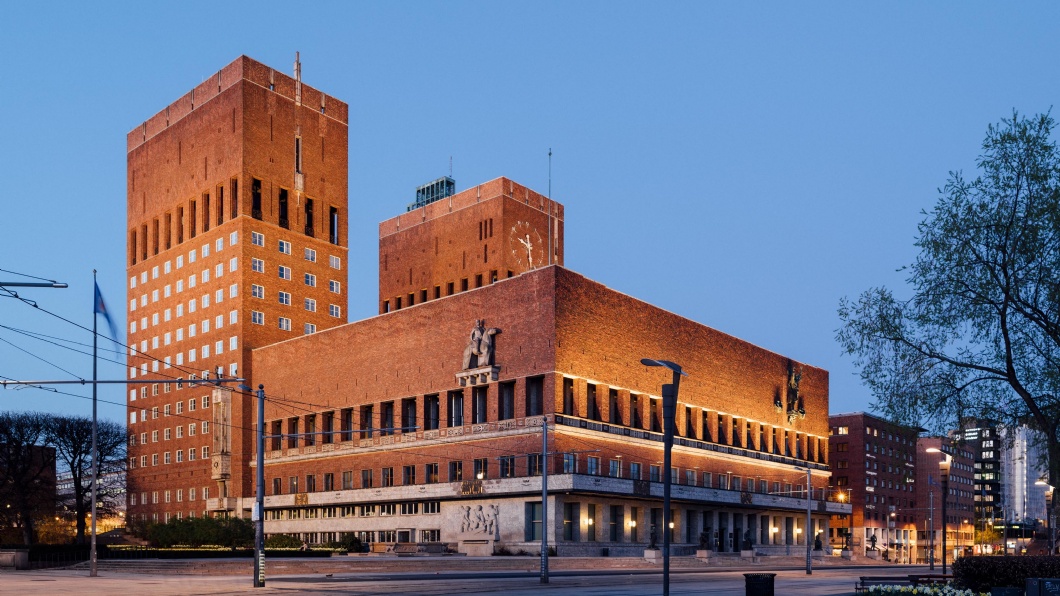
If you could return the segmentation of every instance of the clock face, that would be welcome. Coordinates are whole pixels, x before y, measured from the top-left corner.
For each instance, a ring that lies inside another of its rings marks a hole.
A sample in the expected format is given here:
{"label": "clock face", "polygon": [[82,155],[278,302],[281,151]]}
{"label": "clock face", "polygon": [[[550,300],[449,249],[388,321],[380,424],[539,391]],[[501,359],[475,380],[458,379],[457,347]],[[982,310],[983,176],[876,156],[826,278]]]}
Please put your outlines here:
{"label": "clock face", "polygon": [[522,273],[546,265],[547,250],[541,235],[534,226],[527,222],[517,221],[510,231],[509,238],[509,245],[513,263]]}

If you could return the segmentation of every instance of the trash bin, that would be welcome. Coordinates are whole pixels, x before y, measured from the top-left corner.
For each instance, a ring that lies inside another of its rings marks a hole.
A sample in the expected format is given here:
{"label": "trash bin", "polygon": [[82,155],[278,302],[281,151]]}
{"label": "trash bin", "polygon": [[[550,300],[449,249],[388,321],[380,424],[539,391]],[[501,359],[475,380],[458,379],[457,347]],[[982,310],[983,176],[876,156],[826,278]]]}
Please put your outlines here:
{"label": "trash bin", "polygon": [[775,573],[745,573],[745,592],[746,596],[774,596],[774,583]]}

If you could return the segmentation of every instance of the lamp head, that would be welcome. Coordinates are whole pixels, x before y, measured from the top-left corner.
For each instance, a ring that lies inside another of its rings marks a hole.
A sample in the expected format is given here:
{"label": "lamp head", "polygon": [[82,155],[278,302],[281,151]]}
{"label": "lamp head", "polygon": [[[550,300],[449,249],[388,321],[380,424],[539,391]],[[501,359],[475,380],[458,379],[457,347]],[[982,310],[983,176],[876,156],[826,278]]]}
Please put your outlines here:
{"label": "lamp head", "polygon": [[646,366],[659,367],[665,367],[683,376],[689,376],[683,372],[681,366],[670,361],[662,360],[658,360],[643,358],[645,359],[641,359],[641,363]]}

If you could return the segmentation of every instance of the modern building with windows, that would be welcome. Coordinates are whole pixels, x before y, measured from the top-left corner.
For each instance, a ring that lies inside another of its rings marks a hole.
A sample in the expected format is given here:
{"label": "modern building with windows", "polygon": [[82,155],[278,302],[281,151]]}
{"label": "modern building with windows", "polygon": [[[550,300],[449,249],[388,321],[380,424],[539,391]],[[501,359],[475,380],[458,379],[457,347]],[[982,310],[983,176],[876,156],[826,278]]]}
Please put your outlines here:
{"label": "modern building with windows", "polygon": [[[827,535],[830,515],[850,510],[834,500],[828,466],[828,372],[800,363],[635,299],[564,268],[564,211],[561,204],[504,177],[455,193],[455,183],[379,225],[379,315],[345,325],[345,105],[242,57],[244,104],[262,108],[243,117],[263,169],[242,168],[240,188],[250,185],[250,210],[220,224],[238,228],[237,368],[224,372],[249,377],[249,386],[265,385],[266,534],[296,534],[309,543],[322,543],[357,533],[366,543],[447,542],[463,552],[490,554],[499,548],[537,552],[544,531],[561,554],[640,554],[652,540],[669,531],[679,550],[690,551],[702,543],[729,552],[751,547],[761,552],[798,554],[808,541]],[[252,393],[232,387],[193,386],[129,400],[131,408],[147,412],[129,426],[145,440],[134,453],[150,462],[133,470],[139,496],[129,514],[161,520],[166,514],[251,516],[254,493]],[[641,358],[664,358],[682,364],[689,376],[681,383],[671,470],[663,470],[661,385],[670,380],[668,371],[641,365]],[[178,415],[192,415],[196,464],[170,460],[165,437]],[[130,263],[133,297],[164,282],[143,281],[143,273],[164,259],[154,256],[150,223],[146,259]],[[317,238],[301,216],[310,197],[316,214],[335,209],[317,226],[334,225],[337,232]],[[662,528],[662,474],[671,474],[673,489],[673,528]],[[340,160],[297,166],[297,155],[344,153]],[[194,251],[205,240],[183,241],[172,254]],[[202,158],[190,161],[182,181],[197,177]],[[310,187],[310,180],[342,180],[341,187]],[[285,128],[278,126],[275,112],[290,111]],[[140,239],[144,217],[129,215]],[[141,185],[156,173],[130,174]],[[272,138],[314,139],[281,145]],[[542,478],[548,474],[548,498],[542,501]],[[149,315],[163,306],[144,301]],[[341,145],[325,135],[341,130]],[[169,138],[183,152],[183,137]],[[806,526],[808,496],[813,520]]]}
{"label": "modern building with windows", "polygon": [[899,425],[877,416],[863,412],[830,415],[831,434],[829,461],[832,467],[832,482],[836,490],[846,495],[845,500],[851,504],[852,514],[848,517],[833,517],[828,541],[835,547],[843,546],[849,531],[851,548],[855,553],[902,561],[913,561],[917,559],[916,535],[917,505],[915,464],[917,438],[922,429]]}

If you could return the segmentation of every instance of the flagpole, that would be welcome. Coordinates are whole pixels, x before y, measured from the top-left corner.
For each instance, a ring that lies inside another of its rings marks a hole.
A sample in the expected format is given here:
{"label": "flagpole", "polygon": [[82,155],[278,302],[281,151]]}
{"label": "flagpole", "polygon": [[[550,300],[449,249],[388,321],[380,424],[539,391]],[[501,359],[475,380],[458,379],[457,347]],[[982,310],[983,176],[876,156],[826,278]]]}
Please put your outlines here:
{"label": "flagpole", "polygon": [[92,372],[93,376],[92,397],[92,425],[91,458],[92,463],[91,472],[91,539],[90,562],[90,577],[97,577],[97,495],[98,473],[97,422],[97,366],[98,349],[97,314],[98,304],[96,304],[98,292],[98,286],[96,280],[96,269],[93,270],[94,293],[93,316],[93,363]]}

